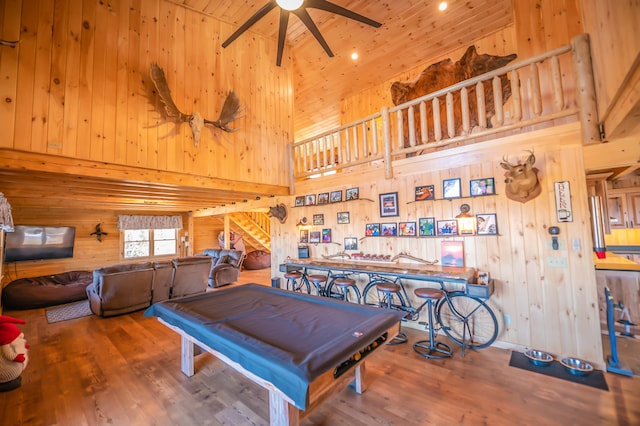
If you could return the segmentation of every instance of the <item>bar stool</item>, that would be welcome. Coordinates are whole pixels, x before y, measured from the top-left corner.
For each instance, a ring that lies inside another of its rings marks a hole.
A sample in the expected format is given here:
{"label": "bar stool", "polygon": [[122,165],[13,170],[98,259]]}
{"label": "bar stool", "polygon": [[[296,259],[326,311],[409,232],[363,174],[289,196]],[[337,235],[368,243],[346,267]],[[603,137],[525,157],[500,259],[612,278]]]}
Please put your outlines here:
{"label": "bar stool", "polygon": [[285,279],[287,280],[286,287],[287,290],[298,292],[303,292],[303,285],[306,284],[306,293],[309,293],[309,285],[305,282],[303,277],[303,273],[299,271],[289,271],[284,274]]}
{"label": "bar stool", "polygon": [[[379,293],[383,293],[386,300],[386,309],[396,309],[392,304],[393,295],[395,294],[399,295],[401,291],[401,286],[398,284],[390,282],[385,282],[376,284],[376,288]],[[394,338],[387,343],[390,345],[394,345],[406,343],[408,340],[407,334],[400,330]]]}
{"label": "bar stool", "polygon": [[444,343],[435,341],[435,329],[433,308],[435,303],[444,297],[444,293],[441,289],[427,288],[418,288],[414,290],[414,294],[418,297],[426,300],[428,312],[429,339],[416,342],[413,346],[415,352],[424,357],[430,359],[434,359],[452,357],[452,352],[450,347]]}
{"label": "bar stool", "polygon": [[309,282],[315,286],[316,291],[316,295],[319,295],[324,294],[324,284],[328,278],[324,275],[308,275],[307,277]]}
{"label": "bar stool", "polygon": [[356,280],[346,277],[341,277],[334,279],[333,283],[337,287],[342,291],[344,301],[348,301],[348,292],[350,287],[352,287],[357,299],[357,303],[359,304],[361,300],[361,296],[359,290],[356,285]]}

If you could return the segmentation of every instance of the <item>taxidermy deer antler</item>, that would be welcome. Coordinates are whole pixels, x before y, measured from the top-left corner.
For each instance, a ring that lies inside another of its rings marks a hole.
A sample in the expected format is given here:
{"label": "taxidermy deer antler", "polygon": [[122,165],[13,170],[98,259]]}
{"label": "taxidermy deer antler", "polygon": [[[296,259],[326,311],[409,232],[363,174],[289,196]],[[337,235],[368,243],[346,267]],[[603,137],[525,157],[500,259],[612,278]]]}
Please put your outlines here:
{"label": "taxidermy deer antler", "polygon": [[230,91],[227,96],[223,105],[219,118],[214,121],[204,119],[197,111],[190,115],[182,113],[177,107],[172,99],[163,69],[155,63],[152,63],[150,75],[161,101],[164,104],[167,117],[176,118],[180,121],[189,123],[194,137],[194,143],[197,148],[199,143],[201,131],[205,124],[210,124],[226,132],[234,132],[238,130],[228,126],[232,121],[236,120],[240,109],[240,103],[238,98],[234,91]]}

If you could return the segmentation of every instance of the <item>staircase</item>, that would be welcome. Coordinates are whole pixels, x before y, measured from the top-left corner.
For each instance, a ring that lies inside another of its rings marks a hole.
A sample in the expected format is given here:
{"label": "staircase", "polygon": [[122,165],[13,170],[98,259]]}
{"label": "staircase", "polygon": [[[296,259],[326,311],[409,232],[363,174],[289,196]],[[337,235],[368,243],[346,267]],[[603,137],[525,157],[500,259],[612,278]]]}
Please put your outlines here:
{"label": "staircase", "polygon": [[259,212],[239,212],[230,214],[229,215],[230,220],[240,229],[240,233],[243,237],[244,241],[253,247],[262,249],[270,253],[271,244],[270,231],[270,218],[267,213]]}

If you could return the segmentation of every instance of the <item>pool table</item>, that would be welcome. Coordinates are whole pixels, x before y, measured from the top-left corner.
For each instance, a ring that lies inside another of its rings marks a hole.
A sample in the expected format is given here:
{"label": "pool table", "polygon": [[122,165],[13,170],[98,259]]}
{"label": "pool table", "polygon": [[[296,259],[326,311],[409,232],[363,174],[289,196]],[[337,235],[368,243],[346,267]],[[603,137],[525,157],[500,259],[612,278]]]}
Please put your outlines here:
{"label": "pool table", "polygon": [[188,297],[168,300],[153,305],[145,311],[145,316],[155,316],[161,322],[182,336],[182,372],[191,377],[194,373],[194,345],[206,350],[269,391],[271,425],[297,425],[316,408],[343,389],[349,382],[354,381],[356,393],[364,392],[364,358],[397,334],[403,313],[389,310],[354,304],[322,297],[301,294],[256,284],[247,284]]}

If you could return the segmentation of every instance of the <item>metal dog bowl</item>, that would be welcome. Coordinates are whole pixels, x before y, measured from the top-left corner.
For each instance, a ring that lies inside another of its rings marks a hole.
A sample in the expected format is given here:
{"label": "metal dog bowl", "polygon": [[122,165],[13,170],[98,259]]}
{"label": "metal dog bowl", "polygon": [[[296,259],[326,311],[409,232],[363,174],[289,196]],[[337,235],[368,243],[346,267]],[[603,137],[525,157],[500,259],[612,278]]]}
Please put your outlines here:
{"label": "metal dog bowl", "polygon": [[538,366],[547,366],[551,364],[553,360],[553,356],[545,352],[538,350],[529,350],[525,352],[525,355],[533,365]]}
{"label": "metal dog bowl", "polygon": [[591,373],[594,369],[592,365],[585,361],[577,358],[573,358],[565,358],[561,360],[561,364],[573,375],[580,376],[585,376]]}

